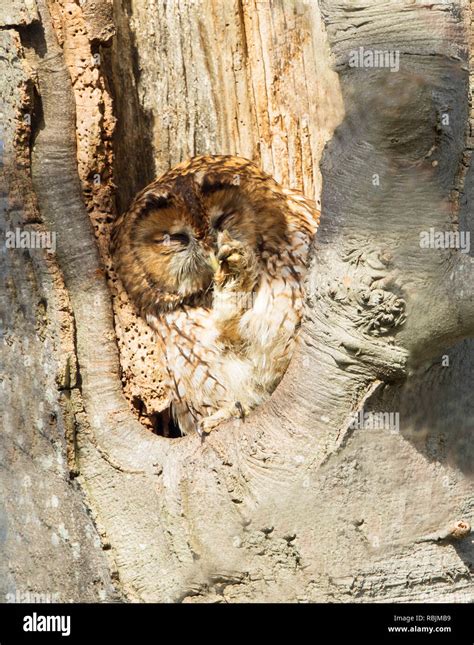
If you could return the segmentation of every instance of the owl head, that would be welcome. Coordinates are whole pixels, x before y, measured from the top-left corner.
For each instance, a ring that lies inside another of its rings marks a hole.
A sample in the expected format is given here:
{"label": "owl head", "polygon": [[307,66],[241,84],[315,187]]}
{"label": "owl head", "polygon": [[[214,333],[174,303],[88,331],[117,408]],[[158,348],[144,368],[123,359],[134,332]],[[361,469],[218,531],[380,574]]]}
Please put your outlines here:
{"label": "owl head", "polygon": [[285,198],[279,185],[248,160],[229,156],[198,157],[177,166],[148,186],[137,195],[128,211],[118,219],[113,228],[111,249],[116,269],[130,297],[144,316],[148,313],[158,314],[185,305],[204,305],[210,302],[216,264],[215,256],[220,240],[224,234],[238,240],[253,250],[262,261],[278,252],[286,242]]}

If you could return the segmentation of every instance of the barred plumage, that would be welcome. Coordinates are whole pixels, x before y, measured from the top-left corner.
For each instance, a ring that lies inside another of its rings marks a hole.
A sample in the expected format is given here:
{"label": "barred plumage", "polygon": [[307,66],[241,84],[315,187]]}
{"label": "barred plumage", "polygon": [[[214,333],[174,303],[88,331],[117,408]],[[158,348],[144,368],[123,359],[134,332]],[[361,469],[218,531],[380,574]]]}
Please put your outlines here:
{"label": "barred plumage", "polygon": [[225,419],[244,416],[269,397],[283,375],[291,356],[303,309],[303,285],[311,242],[316,230],[319,215],[313,202],[296,191],[286,189],[248,160],[232,156],[200,156],[178,165],[139,193],[128,211],[116,221],[112,235],[112,250],[116,269],[130,297],[157,335],[169,381],[173,412],[182,432],[208,432]]}

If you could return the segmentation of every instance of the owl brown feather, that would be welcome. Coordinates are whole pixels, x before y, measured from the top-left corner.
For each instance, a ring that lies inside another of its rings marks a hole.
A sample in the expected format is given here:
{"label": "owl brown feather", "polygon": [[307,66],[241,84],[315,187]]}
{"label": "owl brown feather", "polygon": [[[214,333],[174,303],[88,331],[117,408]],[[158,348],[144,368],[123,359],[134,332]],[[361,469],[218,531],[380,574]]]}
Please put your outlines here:
{"label": "owl brown feather", "polygon": [[175,416],[184,434],[191,431],[207,432],[227,418],[243,416],[269,397],[284,373],[292,353],[303,310],[303,285],[311,242],[316,230],[319,215],[313,202],[297,192],[286,189],[248,160],[231,156],[202,156],[178,165],[139,193],[128,211],[116,221],[112,235],[112,251],[117,271],[131,299],[157,334],[169,380]]}

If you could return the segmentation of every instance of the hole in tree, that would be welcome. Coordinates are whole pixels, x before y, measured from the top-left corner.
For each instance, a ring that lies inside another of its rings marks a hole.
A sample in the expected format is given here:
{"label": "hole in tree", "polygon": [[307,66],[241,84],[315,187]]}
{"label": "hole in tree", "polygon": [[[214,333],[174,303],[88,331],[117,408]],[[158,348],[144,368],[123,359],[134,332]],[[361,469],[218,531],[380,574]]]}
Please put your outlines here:
{"label": "hole in tree", "polygon": [[153,427],[153,431],[155,434],[169,438],[180,438],[182,434],[178,424],[174,420],[169,407],[164,410],[150,415],[150,419]]}
{"label": "hole in tree", "polygon": [[169,438],[179,438],[183,436],[179,427],[179,426],[173,418],[170,407],[158,412],[148,413],[145,402],[138,396],[134,396],[132,400],[133,406],[138,413],[139,420],[143,423],[143,425],[157,435]]}

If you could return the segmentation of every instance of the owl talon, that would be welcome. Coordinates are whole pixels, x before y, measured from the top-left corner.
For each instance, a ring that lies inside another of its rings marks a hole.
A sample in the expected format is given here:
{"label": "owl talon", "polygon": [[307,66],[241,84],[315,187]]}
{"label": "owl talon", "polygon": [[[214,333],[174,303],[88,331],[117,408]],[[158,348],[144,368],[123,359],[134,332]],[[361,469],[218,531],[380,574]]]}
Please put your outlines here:
{"label": "owl talon", "polygon": [[196,428],[198,433],[202,440],[221,424],[226,421],[238,418],[244,421],[246,416],[250,412],[250,408],[249,408],[238,401],[232,406],[224,408],[211,415],[200,420]]}
{"label": "owl talon", "polygon": [[222,418],[216,418],[212,415],[205,418],[200,421],[197,426],[197,430],[198,434],[204,442],[205,437],[211,433],[223,420]]}
{"label": "owl talon", "polygon": [[232,289],[242,291],[251,290],[256,280],[257,271],[256,273],[255,259],[251,251],[247,248],[238,240],[231,238],[227,231],[223,231],[218,238],[218,247],[216,258],[219,264],[219,267],[215,274],[215,284],[221,288],[231,286]]}
{"label": "owl talon", "polygon": [[246,412],[243,407],[239,400],[235,404],[235,406],[239,413],[239,415],[243,422],[244,421],[245,421],[246,416]]}
{"label": "owl talon", "polygon": [[217,259],[220,265],[225,264],[233,264],[237,263],[242,260],[244,254],[244,250],[239,242],[233,241],[235,242],[231,244],[227,243],[220,247],[217,254]]}

